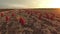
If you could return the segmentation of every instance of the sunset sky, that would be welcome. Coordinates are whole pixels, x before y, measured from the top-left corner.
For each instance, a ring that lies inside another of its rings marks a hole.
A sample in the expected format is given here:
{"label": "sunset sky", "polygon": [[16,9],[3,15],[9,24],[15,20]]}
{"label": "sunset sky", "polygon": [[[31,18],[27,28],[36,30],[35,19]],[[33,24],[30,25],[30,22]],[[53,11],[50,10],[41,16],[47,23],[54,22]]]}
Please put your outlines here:
{"label": "sunset sky", "polygon": [[0,0],[0,8],[60,8],[60,0]]}

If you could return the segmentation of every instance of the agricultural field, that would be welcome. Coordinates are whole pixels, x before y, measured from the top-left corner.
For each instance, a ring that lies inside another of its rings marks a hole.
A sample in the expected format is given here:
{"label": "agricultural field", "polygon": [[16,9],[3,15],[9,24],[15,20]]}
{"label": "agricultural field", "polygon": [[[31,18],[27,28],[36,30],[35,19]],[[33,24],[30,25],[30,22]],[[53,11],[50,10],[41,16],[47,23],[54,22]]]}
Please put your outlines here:
{"label": "agricultural field", "polygon": [[55,9],[0,9],[0,34],[60,34],[60,15],[59,10]]}

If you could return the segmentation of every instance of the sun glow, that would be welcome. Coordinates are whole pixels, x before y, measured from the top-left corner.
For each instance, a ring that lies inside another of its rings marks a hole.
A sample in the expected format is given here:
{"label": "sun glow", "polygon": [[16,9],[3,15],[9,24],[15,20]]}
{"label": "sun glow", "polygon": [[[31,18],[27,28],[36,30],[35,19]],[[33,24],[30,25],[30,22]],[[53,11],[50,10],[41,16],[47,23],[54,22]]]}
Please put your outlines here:
{"label": "sun glow", "polygon": [[37,2],[37,7],[40,8],[60,8],[60,0],[41,0]]}

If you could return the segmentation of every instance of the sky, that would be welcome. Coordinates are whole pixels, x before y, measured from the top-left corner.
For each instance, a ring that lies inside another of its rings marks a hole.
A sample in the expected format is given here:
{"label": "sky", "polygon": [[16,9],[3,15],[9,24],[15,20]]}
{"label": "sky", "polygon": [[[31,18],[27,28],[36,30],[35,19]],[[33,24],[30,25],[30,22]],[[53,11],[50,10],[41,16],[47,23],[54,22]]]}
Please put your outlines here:
{"label": "sky", "polygon": [[0,8],[60,8],[60,0],[0,0]]}

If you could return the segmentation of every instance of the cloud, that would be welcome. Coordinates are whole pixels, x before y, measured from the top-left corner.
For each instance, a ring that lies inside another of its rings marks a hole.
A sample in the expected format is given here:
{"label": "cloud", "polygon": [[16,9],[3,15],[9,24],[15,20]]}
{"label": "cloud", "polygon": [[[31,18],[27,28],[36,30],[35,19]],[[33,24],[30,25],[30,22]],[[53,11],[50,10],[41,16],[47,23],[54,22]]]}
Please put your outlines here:
{"label": "cloud", "polygon": [[9,8],[7,9],[12,8],[28,8],[28,6],[23,4],[10,4],[12,3],[8,4],[10,3],[6,3],[1,5],[0,4],[0,8]]}
{"label": "cloud", "polygon": [[7,5],[11,8],[28,8],[28,6],[21,4],[9,4]]}

